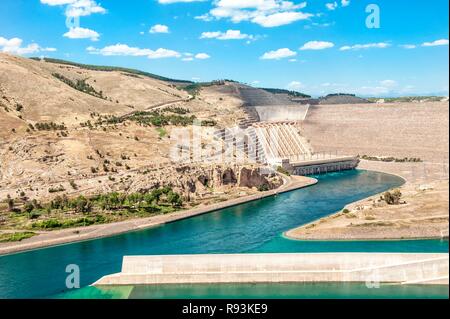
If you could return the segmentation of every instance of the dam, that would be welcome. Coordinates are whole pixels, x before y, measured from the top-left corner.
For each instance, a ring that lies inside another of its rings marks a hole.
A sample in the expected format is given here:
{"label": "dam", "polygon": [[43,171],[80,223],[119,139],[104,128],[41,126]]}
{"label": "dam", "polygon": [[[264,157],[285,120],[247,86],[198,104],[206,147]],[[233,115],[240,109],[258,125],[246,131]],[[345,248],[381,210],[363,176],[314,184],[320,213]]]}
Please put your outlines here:
{"label": "dam", "polygon": [[349,282],[407,284],[448,284],[449,272],[449,254],[443,254],[360,253],[312,253],[308,254],[275,254],[194,255],[150,256],[124,256],[121,273],[106,276],[97,281],[93,286],[118,285],[151,285],[170,284],[255,283],[283,283],[294,282],[298,283],[317,282]]}
{"label": "dam", "polygon": [[299,102],[285,94],[273,94],[261,89],[240,85],[235,88],[244,102],[243,109],[246,117],[240,119],[235,128],[231,129],[223,129],[216,132],[215,137],[224,141],[228,147],[232,146],[241,154],[241,158],[245,157],[255,162],[277,169],[281,167],[288,172],[295,175],[308,175],[347,170],[351,170],[357,167],[359,163],[357,156],[332,154],[332,152],[315,152],[307,139],[301,132],[301,124],[307,117],[310,105]]}

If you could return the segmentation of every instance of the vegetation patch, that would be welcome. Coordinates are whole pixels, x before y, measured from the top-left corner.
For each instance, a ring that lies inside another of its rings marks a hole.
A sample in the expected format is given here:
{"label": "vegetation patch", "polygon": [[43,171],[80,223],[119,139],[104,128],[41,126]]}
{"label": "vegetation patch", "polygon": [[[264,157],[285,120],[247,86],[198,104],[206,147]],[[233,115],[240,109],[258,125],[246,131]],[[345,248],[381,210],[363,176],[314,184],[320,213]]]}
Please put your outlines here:
{"label": "vegetation patch", "polygon": [[159,127],[157,128],[156,129],[157,133],[158,132],[160,138],[163,138],[167,136],[167,132],[166,129]]}
{"label": "vegetation patch", "polygon": [[287,176],[291,176],[291,175],[286,169],[281,166],[278,166],[277,168],[277,172]]}
{"label": "vegetation patch", "polygon": [[30,238],[38,234],[34,233],[35,232],[15,232],[13,233],[0,233],[0,242],[19,242],[25,239]]}
{"label": "vegetation patch", "polygon": [[[41,204],[35,200],[31,201],[26,201],[26,199],[18,199],[15,201],[9,197],[3,210],[10,213],[5,215],[5,225],[12,229],[49,230],[89,226],[94,225],[120,221],[131,218],[138,218],[170,213],[179,210],[183,208],[183,200],[182,196],[170,187],[162,187],[145,192],[128,194],[115,192],[106,194],[101,194],[91,197],[79,196],[75,198],[69,198],[65,195],[58,195],[51,201],[45,204]],[[21,201],[22,205],[17,204]]]}
{"label": "vegetation patch", "polygon": [[103,91],[98,92],[90,85],[87,83],[85,79],[81,80],[76,80],[76,82],[73,81],[58,73],[53,73],[52,75],[59,80],[73,88],[79,91],[93,96],[98,98],[105,99],[107,98],[103,96]]}
{"label": "vegetation patch", "polygon": [[370,98],[369,100],[372,102],[376,102],[382,99],[387,103],[400,102],[437,102],[441,101],[445,98],[444,97],[438,96],[408,96],[404,97],[386,98]]}
{"label": "vegetation patch", "polygon": [[282,89],[266,88],[260,88],[263,90],[273,94],[286,94],[291,97],[300,98],[311,98],[311,96],[306,94],[295,91]]}
{"label": "vegetation patch", "polygon": [[419,158],[411,158],[405,157],[405,158],[385,157],[377,157],[373,156],[363,155],[362,156],[358,155],[358,158],[365,160],[372,161],[391,162],[423,162],[423,160]]}
{"label": "vegetation patch", "polygon": [[[126,73],[129,75],[138,75],[160,80],[165,81],[177,83],[193,83],[190,81],[172,79],[160,76],[146,72],[138,70],[120,67],[91,65],[78,63],[58,59],[46,58],[43,60],[46,62],[58,64],[67,65],[78,67],[83,69],[97,71],[114,72],[114,71]],[[37,61],[41,61],[41,58],[37,57],[30,58]]]}
{"label": "vegetation patch", "polygon": [[67,126],[66,128],[65,124],[57,124],[53,122],[49,122],[47,123],[36,123],[34,126],[34,128],[30,123],[30,129],[36,129],[39,131],[54,131],[61,130],[59,131],[67,130]]}

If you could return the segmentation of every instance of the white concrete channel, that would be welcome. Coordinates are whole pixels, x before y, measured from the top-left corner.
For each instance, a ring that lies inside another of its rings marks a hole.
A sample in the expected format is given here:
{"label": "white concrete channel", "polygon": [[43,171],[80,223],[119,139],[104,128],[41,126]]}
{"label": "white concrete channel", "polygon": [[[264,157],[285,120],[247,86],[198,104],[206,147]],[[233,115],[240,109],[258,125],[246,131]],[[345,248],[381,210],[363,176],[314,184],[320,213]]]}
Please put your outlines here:
{"label": "white concrete channel", "polygon": [[389,253],[311,253],[306,254],[268,254],[202,255],[148,256],[124,256],[121,273],[109,275],[102,278],[94,284],[95,286],[114,285],[142,285],[175,284],[238,283],[339,282],[373,282],[403,284],[449,284],[449,254]]}

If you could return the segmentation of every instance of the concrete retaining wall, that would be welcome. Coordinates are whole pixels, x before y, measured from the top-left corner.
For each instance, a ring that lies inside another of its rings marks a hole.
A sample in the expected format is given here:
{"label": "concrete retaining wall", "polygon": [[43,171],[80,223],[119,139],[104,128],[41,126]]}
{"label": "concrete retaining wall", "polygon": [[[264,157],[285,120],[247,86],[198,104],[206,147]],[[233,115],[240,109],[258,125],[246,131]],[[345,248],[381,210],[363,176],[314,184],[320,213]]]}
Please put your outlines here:
{"label": "concrete retaining wall", "polygon": [[449,272],[449,254],[414,254],[336,253],[329,254],[259,254],[237,255],[197,255],[124,257],[121,273],[103,277],[93,285],[130,285],[173,284],[226,283],[315,282],[365,282],[422,283],[448,284]]}

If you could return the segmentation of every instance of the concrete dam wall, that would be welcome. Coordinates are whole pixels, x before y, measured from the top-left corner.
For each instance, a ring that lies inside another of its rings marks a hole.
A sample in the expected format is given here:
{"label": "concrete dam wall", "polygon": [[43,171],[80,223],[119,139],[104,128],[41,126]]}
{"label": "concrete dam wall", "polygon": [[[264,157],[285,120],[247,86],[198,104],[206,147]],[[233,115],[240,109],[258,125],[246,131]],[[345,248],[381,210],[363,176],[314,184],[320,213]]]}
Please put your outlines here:
{"label": "concrete dam wall", "polygon": [[144,285],[167,284],[245,283],[315,282],[372,282],[406,284],[448,284],[449,276],[449,254],[353,253],[318,253],[316,254],[257,254],[235,255],[190,255],[168,256],[129,256],[123,258],[122,272],[104,277],[93,285],[99,286],[106,285]]}
{"label": "concrete dam wall", "polygon": [[305,119],[309,106],[305,105],[298,104],[296,105],[281,105],[259,106],[254,106],[254,108],[258,114],[261,121],[302,121]]}

